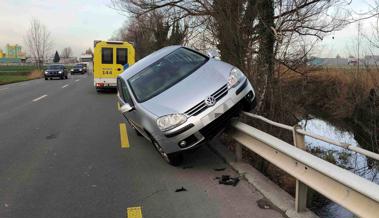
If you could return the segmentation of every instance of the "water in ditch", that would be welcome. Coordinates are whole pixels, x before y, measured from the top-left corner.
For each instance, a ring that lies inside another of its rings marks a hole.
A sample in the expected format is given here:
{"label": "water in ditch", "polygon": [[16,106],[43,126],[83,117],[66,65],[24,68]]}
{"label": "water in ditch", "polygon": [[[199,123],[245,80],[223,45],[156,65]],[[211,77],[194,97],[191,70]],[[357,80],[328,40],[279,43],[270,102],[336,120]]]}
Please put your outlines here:
{"label": "water in ditch", "polygon": [[[331,144],[314,139],[309,137],[305,137],[306,146],[308,151],[321,158],[333,163],[373,182],[379,184],[378,167],[373,160],[363,155],[355,153]],[[354,139],[354,134],[350,132],[341,130],[330,124],[329,123],[319,119],[313,118],[314,119],[300,121],[300,124],[304,129],[310,132],[324,136],[334,140],[350,144],[354,146],[359,146],[358,142]],[[320,217],[333,218],[351,218],[355,216],[347,210],[335,203],[324,199],[323,202],[318,202],[316,206],[312,208]]]}

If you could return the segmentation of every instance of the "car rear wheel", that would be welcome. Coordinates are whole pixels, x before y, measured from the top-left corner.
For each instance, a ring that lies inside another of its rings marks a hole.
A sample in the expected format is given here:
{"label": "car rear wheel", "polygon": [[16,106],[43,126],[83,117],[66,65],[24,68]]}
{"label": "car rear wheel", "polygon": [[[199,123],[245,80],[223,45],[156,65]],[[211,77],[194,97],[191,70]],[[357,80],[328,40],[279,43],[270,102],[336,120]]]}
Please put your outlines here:
{"label": "car rear wheel", "polygon": [[176,153],[168,154],[164,152],[162,148],[159,144],[158,142],[153,139],[152,138],[152,142],[154,146],[157,150],[163,159],[169,164],[173,166],[179,166],[182,162],[183,161],[183,157],[182,153]]}

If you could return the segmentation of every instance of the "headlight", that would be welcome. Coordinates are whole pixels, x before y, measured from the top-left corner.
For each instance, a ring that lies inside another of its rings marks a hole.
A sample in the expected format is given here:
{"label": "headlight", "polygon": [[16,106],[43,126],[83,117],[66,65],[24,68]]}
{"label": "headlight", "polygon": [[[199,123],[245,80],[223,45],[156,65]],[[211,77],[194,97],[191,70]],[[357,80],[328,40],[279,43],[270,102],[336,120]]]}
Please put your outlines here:
{"label": "headlight", "polygon": [[82,69],[79,69],[79,71],[82,71]]}
{"label": "headlight", "polygon": [[72,72],[75,70],[73,69],[69,70]]}
{"label": "headlight", "polygon": [[232,88],[236,86],[241,82],[244,77],[244,75],[241,70],[240,70],[237,68],[233,68],[230,73],[230,74],[228,78],[228,88]]}
{"label": "headlight", "polygon": [[60,74],[61,74],[64,72],[62,71],[57,72]]}
{"label": "headlight", "polygon": [[43,73],[48,74],[48,72],[46,71]]}
{"label": "headlight", "polygon": [[156,120],[157,124],[161,131],[167,131],[172,129],[186,122],[187,118],[184,114],[169,114],[171,115],[166,115],[161,117]]}

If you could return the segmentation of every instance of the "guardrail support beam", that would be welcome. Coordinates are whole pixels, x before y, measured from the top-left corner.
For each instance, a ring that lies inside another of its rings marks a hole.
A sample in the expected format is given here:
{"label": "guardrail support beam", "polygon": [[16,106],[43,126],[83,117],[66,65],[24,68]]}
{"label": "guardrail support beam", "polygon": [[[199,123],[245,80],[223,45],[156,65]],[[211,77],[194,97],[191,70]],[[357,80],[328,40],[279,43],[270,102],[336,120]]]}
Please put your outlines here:
{"label": "guardrail support beam", "polygon": [[[307,201],[307,194],[308,188],[305,184],[298,180],[296,180],[296,189],[295,204],[295,208],[297,212],[302,212],[306,211]],[[293,128],[293,140],[295,147],[299,148],[303,150],[306,150],[304,135],[297,132],[297,129],[301,129],[301,126],[297,125],[296,124]]]}
{"label": "guardrail support beam", "polygon": [[297,212],[302,212],[306,211],[307,201],[307,194],[308,188],[305,184],[298,180],[296,180],[296,189],[295,204],[295,208]]}
{"label": "guardrail support beam", "polygon": [[235,147],[235,153],[236,161],[241,161],[242,159],[242,146],[239,144],[238,143]]}

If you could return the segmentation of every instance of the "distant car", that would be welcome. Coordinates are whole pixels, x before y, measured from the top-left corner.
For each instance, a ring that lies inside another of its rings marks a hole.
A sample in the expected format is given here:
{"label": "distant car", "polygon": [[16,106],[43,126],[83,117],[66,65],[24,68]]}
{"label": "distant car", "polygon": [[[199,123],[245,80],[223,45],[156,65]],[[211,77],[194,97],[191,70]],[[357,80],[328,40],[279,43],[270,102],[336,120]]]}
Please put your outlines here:
{"label": "distant car", "polygon": [[77,64],[71,69],[70,73],[71,71],[71,74],[83,74],[87,72],[87,68],[85,64]]}
{"label": "distant car", "polygon": [[193,148],[216,135],[224,128],[232,117],[238,116],[241,110],[250,110],[255,107],[255,92],[247,77],[237,68],[227,63],[218,60],[213,56],[209,57],[188,48],[180,46],[170,46],[157,51],[142,59],[119,75],[117,80],[118,98],[121,105],[120,110],[127,120],[138,133],[150,140],[162,156],[169,164],[178,165],[181,161],[183,151]]}
{"label": "distant car", "polygon": [[53,64],[48,66],[44,73],[45,80],[52,79],[52,78],[67,79],[68,77],[68,72],[66,67],[62,64]]}

